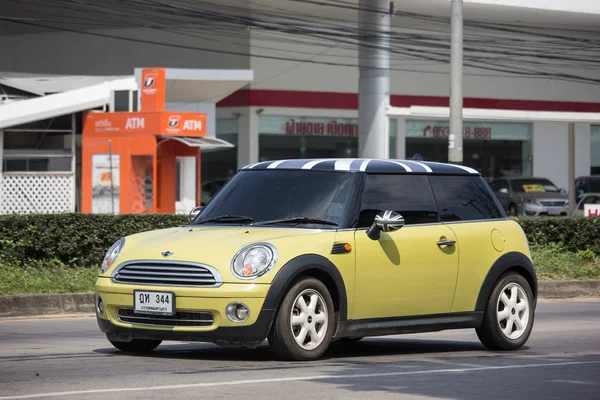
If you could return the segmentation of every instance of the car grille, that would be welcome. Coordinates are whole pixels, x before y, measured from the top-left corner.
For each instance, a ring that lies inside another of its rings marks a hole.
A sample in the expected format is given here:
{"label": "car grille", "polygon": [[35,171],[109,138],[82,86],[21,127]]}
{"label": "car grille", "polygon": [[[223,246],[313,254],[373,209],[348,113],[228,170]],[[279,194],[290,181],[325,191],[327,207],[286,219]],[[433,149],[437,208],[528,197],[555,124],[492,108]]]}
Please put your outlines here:
{"label": "car grille", "polygon": [[140,315],[134,313],[132,309],[120,308],[117,311],[118,317],[121,322],[150,325],[165,326],[189,326],[200,327],[211,326],[214,321],[214,315],[210,312],[177,312],[172,316]]}
{"label": "car grille", "polygon": [[193,286],[217,286],[222,283],[216,271],[209,267],[195,264],[155,262],[147,261],[126,264],[118,268],[113,274],[112,280],[116,283],[143,285]]}
{"label": "car grille", "polygon": [[540,204],[544,206],[557,206],[561,207],[565,206],[566,202],[567,201],[540,201]]}

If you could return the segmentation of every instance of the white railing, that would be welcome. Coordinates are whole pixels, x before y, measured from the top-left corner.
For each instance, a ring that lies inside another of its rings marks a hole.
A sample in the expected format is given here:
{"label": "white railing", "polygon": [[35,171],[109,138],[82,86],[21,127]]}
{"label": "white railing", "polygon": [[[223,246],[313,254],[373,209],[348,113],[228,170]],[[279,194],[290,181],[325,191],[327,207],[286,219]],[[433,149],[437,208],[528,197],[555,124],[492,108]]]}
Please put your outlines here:
{"label": "white railing", "polygon": [[25,172],[21,173],[0,173],[0,214],[27,213],[59,213],[75,211],[75,187],[74,174],[70,172],[66,173],[57,172],[51,173],[40,173]]}

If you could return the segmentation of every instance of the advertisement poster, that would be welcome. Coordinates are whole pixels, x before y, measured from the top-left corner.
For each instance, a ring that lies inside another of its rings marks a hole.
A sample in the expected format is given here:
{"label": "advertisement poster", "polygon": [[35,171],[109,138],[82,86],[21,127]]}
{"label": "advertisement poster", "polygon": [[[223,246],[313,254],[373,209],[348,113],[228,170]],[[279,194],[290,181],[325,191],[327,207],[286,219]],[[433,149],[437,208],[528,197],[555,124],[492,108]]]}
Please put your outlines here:
{"label": "advertisement poster", "polygon": [[119,155],[103,155],[95,154],[92,159],[92,213],[97,214],[119,214],[120,173]]}

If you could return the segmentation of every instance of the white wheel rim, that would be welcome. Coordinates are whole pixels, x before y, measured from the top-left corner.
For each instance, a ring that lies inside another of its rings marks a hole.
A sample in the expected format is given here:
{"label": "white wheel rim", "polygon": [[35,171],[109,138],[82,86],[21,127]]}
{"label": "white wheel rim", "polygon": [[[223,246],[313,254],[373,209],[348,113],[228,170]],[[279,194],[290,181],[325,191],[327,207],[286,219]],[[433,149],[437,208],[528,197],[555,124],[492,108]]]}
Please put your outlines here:
{"label": "white wheel rim", "polygon": [[497,319],[500,330],[505,337],[512,340],[517,339],[523,335],[528,326],[530,311],[529,302],[524,290],[518,283],[509,283],[503,289],[500,294],[497,305]]}
{"label": "white wheel rim", "polygon": [[297,344],[304,350],[313,350],[319,346],[323,341],[328,327],[328,313],[326,304],[322,296],[316,291],[312,289],[307,289],[300,293],[295,300],[291,311],[290,322],[292,333]]}

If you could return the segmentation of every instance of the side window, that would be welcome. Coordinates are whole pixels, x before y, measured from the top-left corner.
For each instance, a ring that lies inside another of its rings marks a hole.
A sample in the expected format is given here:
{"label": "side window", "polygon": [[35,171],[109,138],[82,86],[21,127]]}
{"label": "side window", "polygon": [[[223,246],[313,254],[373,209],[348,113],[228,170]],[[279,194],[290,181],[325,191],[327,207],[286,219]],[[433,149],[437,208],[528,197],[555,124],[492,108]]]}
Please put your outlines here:
{"label": "side window", "polygon": [[396,211],[404,217],[406,225],[439,222],[438,216],[433,195],[426,176],[422,175],[370,175],[366,176],[365,187],[361,199],[360,213],[357,227],[361,228],[368,227],[372,224],[376,215],[380,212],[386,210]]}
{"label": "side window", "polygon": [[440,217],[442,221],[469,221],[487,219],[503,218],[504,216],[491,193],[487,184],[481,177],[465,176],[430,176],[430,180],[439,208]]}

